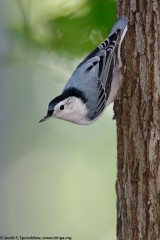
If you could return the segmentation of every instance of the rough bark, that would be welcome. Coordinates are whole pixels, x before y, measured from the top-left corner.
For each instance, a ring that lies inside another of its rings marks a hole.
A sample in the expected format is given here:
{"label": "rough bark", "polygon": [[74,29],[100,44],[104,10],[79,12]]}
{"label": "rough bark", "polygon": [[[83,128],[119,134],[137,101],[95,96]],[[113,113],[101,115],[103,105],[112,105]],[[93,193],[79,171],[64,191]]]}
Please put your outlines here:
{"label": "rough bark", "polygon": [[124,15],[128,17],[130,21],[130,26],[123,47],[123,71],[124,79],[119,101],[115,103],[119,113],[117,119],[118,156],[117,170],[118,169],[116,186],[117,192],[117,240],[156,240],[160,239],[160,0],[118,0],[118,16]]}

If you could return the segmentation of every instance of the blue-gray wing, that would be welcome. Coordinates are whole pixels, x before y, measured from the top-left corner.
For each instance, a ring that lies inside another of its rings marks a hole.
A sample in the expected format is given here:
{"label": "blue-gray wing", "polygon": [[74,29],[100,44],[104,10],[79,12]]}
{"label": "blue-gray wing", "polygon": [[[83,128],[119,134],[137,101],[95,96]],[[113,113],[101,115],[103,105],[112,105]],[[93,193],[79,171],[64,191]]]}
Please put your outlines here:
{"label": "blue-gray wing", "polygon": [[117,20],[108,38],[106,39],[95,49],[78,65],[75,71],[70,79],[66,85],[64,89],[75,87],[82,91],[86,95],[89,111],[90,109],[88,118],[92,119],[96,118],[105,108],[107,100],[109,96],[111,88],[112,80],[117,59],[117,52],[119,47],[119,43],[124,39],[121,39],[123,32],[125,28],[128,24],[128,19],[122,17]]}

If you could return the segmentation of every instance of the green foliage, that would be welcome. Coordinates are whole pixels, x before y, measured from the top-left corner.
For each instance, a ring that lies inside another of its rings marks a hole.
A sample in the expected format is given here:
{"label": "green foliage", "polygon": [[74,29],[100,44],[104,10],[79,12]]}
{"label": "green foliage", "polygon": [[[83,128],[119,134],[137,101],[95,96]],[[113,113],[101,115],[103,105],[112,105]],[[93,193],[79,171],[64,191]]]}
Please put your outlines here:
{"label": "green foliage", "polygon": [[[53,46],[59,49],[68,51],[74,54],[81,54],[88,51],[93,49],[97,45],[106,37],[110,29],[113,22],[113,18],[115,10],[115,3],[112,1],[108,1],[102,0],[98,1],[94,0],[90,1],[87,3],[89,11],[85,16],[81,16],[77,17],[72,14],[71,15],[50,20],[49,25],[50,30],[53,32]],[[107,16],[107,8],[109,13]],[[80,10],[83,11],[83,9]]]}
{"label": "green foliage", "polygon": [[[91,50],[101,42],[108,34],[110,30],[115,18],[116,6],[115,1],[109,0],[108,1],[104,0],[89,0],[84,4],[83,4],[77,8],[75,12],[71,11],[72,12],[62,10],[58,15],[54,13],[49,15],[47,19],[46,17],[43,22],[41,21],[39,22],[38,27],[33,25],[27,26],[25,20],[22,26],[18,29],[22,36],[25,35],[25,37],[28,41],[28,43],[33,43],[42,48],[47,48],[54,49],[54,51],[62,53],[67,53],[70,55],[80,55],[87,52]],[[42,34],[37,31],[37,28],[41,28]],[[24,17],[24,10],[22,15]]]}

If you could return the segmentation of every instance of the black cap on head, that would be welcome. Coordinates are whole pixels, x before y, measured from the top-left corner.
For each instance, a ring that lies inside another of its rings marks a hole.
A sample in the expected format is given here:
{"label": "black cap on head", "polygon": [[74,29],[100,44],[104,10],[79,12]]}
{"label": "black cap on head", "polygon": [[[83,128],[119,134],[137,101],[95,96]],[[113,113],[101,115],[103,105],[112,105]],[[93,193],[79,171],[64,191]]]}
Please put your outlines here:
{"label": "black cap on head", "polygon": [[87,98],[86,97],[82,92],[83,91],[77,90],[77,89],[73,87],[74,88],[69,88],[63,91],[63,93],[55,98],[50,102],[48,106],[48,110],[47,114],[44,118],[39,121],[39,122],[43,122],[53,115],[54,109],[57,104],[62,101],[70,97],[74,97],[72,96],[79,98],[85,103],[87,102]]}

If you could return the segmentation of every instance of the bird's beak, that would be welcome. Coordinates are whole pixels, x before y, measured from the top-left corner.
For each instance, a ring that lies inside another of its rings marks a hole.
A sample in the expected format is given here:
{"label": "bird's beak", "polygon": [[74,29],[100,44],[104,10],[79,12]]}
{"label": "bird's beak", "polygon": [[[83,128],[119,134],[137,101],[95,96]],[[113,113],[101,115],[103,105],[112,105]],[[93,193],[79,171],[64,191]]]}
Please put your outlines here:
{"label": "bird's beak", "polygon": [[40,123],[46,121],[48,119],[52,116],[54,111],[52,110],[48,110],[47,115],[39,121]]}
{"label": "bird's beak", "polygon": [[40,123],[46,121],[50,116],[47,115],[38,122]]}

